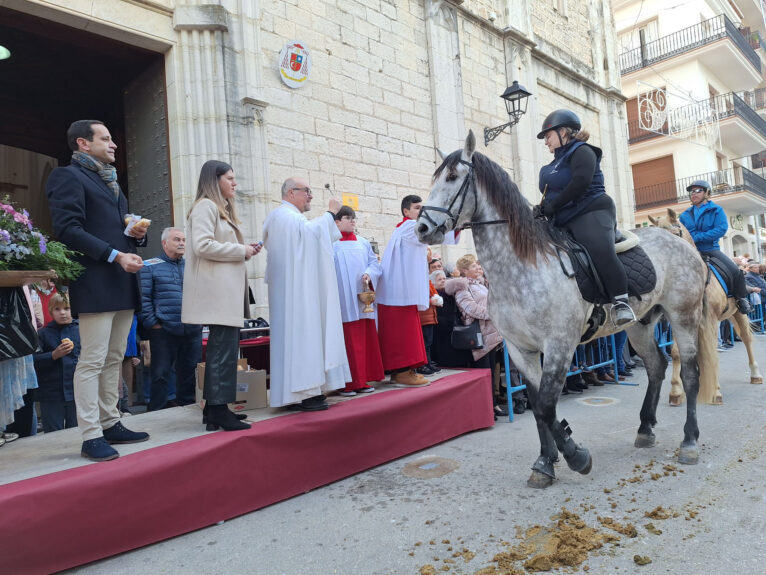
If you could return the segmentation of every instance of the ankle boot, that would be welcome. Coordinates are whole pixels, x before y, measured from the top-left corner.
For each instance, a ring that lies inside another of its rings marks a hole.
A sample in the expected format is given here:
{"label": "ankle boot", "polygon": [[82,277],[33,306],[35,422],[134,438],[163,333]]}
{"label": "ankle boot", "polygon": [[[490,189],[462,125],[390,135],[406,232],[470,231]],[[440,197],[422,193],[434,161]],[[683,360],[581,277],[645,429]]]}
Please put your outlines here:
{"label": "ankle boot", "polygon": [[250,429],[250,425],[239,420],[235,414],[230,411],[225,403],[224,405],[210,405],[208,410],[206,431],[214,431],[221,428],[227,431],[233,431]]}
{"label": "ankle boot", "polygon": [[[203,414],[202,421],[203,425],[208,423],[208,406],[207,403],[203,409]],[[247,415],[243,414],[234,413],[232,412],[235,417],[239,420],[245,420],[247,417]]]}

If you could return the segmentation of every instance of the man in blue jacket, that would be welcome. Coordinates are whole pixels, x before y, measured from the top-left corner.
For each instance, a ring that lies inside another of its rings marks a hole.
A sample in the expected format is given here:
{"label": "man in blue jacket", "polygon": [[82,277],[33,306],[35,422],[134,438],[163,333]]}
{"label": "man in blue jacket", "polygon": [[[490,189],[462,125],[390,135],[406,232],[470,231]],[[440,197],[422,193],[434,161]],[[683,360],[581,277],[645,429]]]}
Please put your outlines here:
{"label": "man in blue jacket", "polygon": [[114,166],[116,145],[105,125],[97,120],[79,120],[72,123],[67,132],[67,141],[72,153],[71,165],[54,169],[48,178],[46,188],[53,229],[57,238],[71,249],[81,253],[77,259],[85,268],[84,273],[70,285],[69,296],[73,316],[78,318],[82,349],[74,375],[74,392],[78,422],[83,438],[81,455],[95,461],[107,461],[119,457],[119,453],[109,445],[141,442],[149,439],[148,433],[131,431],[122,425],[118,408],[120,371],[135,310],[140,306],[139,282],[135,273],[143,266],[142,259],[135,252],[138,245],[145,245],[146,228],[133,227],[127,232],[125,218],[128,211],[128,202],[117,181],[117,173]]}
{"label": "man in blue jacket", "polygon": [[721,252],[718,240],[725,235],[728,229],[728,223],[724,210],[709,199],[712,191],[710,184],[704,180],[696,180],[686,188],[690,195],[692,205],[680,215],[681,222],[689,231],[694,241],[696,246],[703,256],[711,256],[717,263],[726,268],[732,280],[731,291],[736,300],[737,308],[741,313],[746,314],[753,309],[747,298],[747,291],[744,276],[732,259]]}
{"label": "man in blue jacket", "polygon": [[161,240],[163,249],[157,258],[163,262],[142,268],[140,273],[142,297],[142,305],[139,317],[143,327],[149,334],[151,354],[151,396],[148,411],[166,408],[168,400],[168,384],[173,366],[175,366],[176,400],[178,405],[192,404],[195,400],[195,376],[197,363],[201,361],[201,338],[202,326],[181,323],[181,314],[184,271],[185,236],[182,230],[170,227],[163,230]]}

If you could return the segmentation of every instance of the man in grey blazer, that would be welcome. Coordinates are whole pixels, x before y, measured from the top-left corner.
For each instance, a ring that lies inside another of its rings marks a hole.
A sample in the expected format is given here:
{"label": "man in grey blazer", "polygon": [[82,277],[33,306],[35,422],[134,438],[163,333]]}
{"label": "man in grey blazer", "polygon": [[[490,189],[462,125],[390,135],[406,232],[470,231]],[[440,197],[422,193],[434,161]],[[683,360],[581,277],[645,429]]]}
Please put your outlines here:
{"label": "man in grey blazer", "polygon": [[145,244],[146,228],[133,227],[127,236],[124,232],[126,227],[127,201],[117,182],[116,170],[112,164],[116,147],[106,126],[98,120],[81,120],[73,122],[67,133],[67,141],[73,153],[70,166],[56,168],[49,177],[46,188],[54,231],[58,239],[72,249],[82,253],[78,260],[86,268],[81,277],[70,285],[70,303],[73,315],[78,317],[82,350],[74,376],[74,390],[78,421],[83,435],[82,456],[95,461],[116,459],[120,455],[110,444],[133,443],[148,440],[148,433],[129,431],[120,422],[120,414],[117,407],[120,370],[135,310],[140,309],[140,290],[136,274],[143,266],[142,260],[135,252],[136,246]]}

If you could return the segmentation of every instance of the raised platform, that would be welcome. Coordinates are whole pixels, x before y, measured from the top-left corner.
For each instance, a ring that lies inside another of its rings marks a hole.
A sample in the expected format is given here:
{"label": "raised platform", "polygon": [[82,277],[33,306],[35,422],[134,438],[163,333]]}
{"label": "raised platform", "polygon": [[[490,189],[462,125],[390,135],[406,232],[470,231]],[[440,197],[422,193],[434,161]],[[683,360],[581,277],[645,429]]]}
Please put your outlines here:
{"label": "raised platform", "polygon": [[227,520],[308,491],[457,436],[494,425],[489,370],[449,372],[422,389],[395,389],[384,383],[376,393],[347,399],[331,398],[335,404],[327,412],[295,413],[269,409],[248,412],[254,426],[245,432],[204,432],[198,407],[177,408],[128,418],[125,425],[152,433],[150,442],[117,447],[122,457],[111,462],[91,463],[79,457],[80,437],[77,429],[23,439],[3,446],[0,456],[0,527],[2,542],[0,573],[49,573],[80,565]]}

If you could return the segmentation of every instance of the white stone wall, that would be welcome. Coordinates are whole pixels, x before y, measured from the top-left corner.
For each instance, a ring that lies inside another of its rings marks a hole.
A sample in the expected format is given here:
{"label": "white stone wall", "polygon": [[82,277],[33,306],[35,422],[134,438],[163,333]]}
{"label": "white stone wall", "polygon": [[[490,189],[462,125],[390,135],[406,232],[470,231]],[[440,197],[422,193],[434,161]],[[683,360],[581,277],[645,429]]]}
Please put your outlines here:
{"label": "white stone wall", "polygon": [[[171,167],[175,218],[182,222],[194,196],[200,165],[209,158],[225,159],[233,165],[239,181],[238,204],[247,239],[260,239],[264,216],[280,202],[279,189],[285,177],[306,176],[316,193],[310,216],[323,213],[329,194],[358,194],[360,233],[377,240],[382,250],[400,218],[400,199],[409,193],[427,196],[439,146],[449,152],[460,146],[469,128],[476,133],[479,149],[507,169],[529,200],[538,200],[537,171],[550,157],[535,136],[544,117],[552,109],[565,106],[578,112],[593,135],[593,143],[605,149],[603,166],[610,190],[614,190],[621,219],[628,222],[632,213],[624,122],[616,58],[616,39],[609,0],[310,0],[224,0],[216,4],[198,0],[111,0],[79,2],[29,0],[30,11],[44,5],[47,15],[77,21],[78,25],[165,53]],[[298,90],[283,85],[278,73],[278,54],[286,42],[300,39],[312,53],[311,79]],[[504,133],[484,149],[483,130],[509,121],[500,95],[515,79],[533,93],[527,114],[510,134]],[[260,315],[267,315],[266,291],[262,282],[265,257],[259,256],[249,264]],[[469,235],[461,246],[445,252],[450,261],[473,247]]]}

